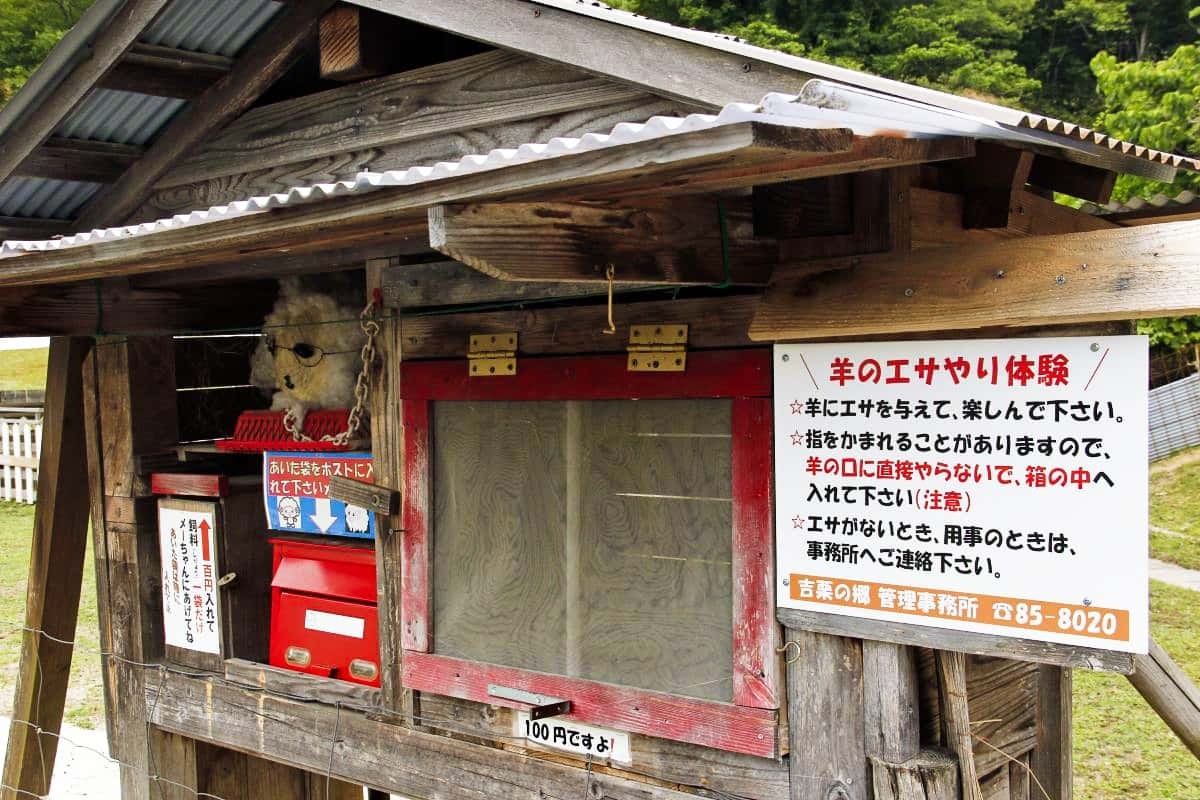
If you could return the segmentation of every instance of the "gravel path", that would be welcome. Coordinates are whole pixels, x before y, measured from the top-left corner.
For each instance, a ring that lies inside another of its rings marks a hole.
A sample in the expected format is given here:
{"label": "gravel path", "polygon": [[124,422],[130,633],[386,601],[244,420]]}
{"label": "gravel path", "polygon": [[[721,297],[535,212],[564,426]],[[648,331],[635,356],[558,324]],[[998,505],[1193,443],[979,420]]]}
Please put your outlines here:
{"label": "gravel path", "polygon": [[[105,731],[102,727],[94,730],[87,730],[64,724],[55,767],[55,772],[51,787],[50,800],[68,800],[74,798],[89,800],[113,800],[120,797],[119,767],[108,758],[108,750]],[[6,717],[0,717],[0,734],[6,742],[11,721]]]}

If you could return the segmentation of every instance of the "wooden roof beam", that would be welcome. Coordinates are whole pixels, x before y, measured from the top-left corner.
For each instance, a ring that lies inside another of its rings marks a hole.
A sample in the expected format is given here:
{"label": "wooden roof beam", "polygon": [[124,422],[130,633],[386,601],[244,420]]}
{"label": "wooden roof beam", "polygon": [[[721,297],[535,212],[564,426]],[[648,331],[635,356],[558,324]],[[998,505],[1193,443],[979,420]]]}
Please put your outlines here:
{"label": "wooden roof beam", "polygon": [[229,73],[234,62],[227,57],[141,43],[135,43],[124,56],[98,83],[103,88],[133,92],[156,96],[178,98],[191,100],[201,95],[219,80]]}
{"label": "wooden roof beam", "polygon": [[158,136],[142,157],[110,188],[97,194],[80,213],[79,228],[86,229],[122,223],[136,210],[148,195],[154,184],[178,159],[215,130],[232,120],[247,108],[300,58],[320,15],[332,5],[335,0],[292,0],[237,60],[233,68],[202,94],[194,99]]}
{"label": "wooden roof beam", "polygon": [[103,29],[90,44],[87,57],[74,66],[46,101],[33,106],[0,140],[0,179],[8,177],[61,123],[71,111],[128,49],[145,28],[170,0],[129,0],[117,15]]}
{"label": "wooden roof beam", "polygon": [[[713,284],[725,281],[766,284],[778,255],[775,241],[753,239],[751,231],[737,230],[727,218],[737,212],[751,228],[750,209],[742,198],[719,201],[713,196],[695,196],[654,203],[482,203],[435,206],[429,210],[429,237],[432,248],[497,279],[509,281],[579,281],[606,282],[606,266],[613,265],[614,280],[624,283]],[[721,227],[728,229],[729,276],[725,275]]]}
{"label": "wooden roof beam", "polygon": [[144,151],[141,147],[105,142],[52,137],[31,153],[14,171],[14,175],[103,183],[113,183],[140,158]]}
{"label": "wooden roof beam", "polygon": [[1200,221],[1032,237],[971,245],[794,264],[780,269],[764,294],[750,330],[751,338],[759,341],[804,340],[832,337],[868,336],[1109,321],[1200,313],[1200,274],[1194,268],[1200,257]]}

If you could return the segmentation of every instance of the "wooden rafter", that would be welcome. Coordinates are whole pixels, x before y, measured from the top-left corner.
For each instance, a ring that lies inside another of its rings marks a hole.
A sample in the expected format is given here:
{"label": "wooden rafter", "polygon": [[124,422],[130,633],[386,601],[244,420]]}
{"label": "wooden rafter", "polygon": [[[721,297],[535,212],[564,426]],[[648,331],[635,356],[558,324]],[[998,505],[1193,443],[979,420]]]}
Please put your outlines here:
{"label": "wooden rafter", "polygon": [[1200,258],[1200,221],[1159,225],[1033,237],[972,245],[796,264],[780,271],[767,289],[749,332],[754,340],[797,340],[827,337],[976,329],[994,326],[1033,326],[1200,313],[1200,280],[1194,266]]}
{"label": "wooden rafter", "polygon": [[0,179],[7,178],[36,147],[46,140],[77,104],[118,60],[153,19],[170,0],[130,0],[90,45],[88,58],[81,59],[62,81],[48,100],[33,107],[0,140]]}
{"label": "wooden rafter", "polygon": [[321,13],[333,4],[334,0],[294,0],[253,42],[231,70],[191,103],[159,135],[143,156],[115,184],[92,199],[80,214],[77,227],[83,229],[121,223],[129,217],[145,199],[154,183],[173,163],[217,128],[230,121],[247,108],[289,68],[299,59]]}
{"label": "wooden rafter", "polygon": [[109,183],[116,181],[143,154],[143,149],[136,146],[105,142],[51,137],[27,157],[15,170],[13,174],[55,179]]}
{"label": "wooden rafter", "polygon": [[227,57],[141,43],[136,43],[100,81],[100,87],[157,96],[192,99],[202,94],[231,70],[234,61]]}

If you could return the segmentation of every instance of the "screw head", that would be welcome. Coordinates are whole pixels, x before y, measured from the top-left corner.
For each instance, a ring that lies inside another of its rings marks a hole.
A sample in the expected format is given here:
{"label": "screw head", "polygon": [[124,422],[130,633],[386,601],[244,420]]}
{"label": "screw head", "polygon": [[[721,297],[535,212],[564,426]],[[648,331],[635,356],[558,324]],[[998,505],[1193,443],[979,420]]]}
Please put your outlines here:
{"label": "screw head", "polygon": [[1065,285],[1066,281],[1065,275],[1058,275],[1055,280],[1055,283],[1060,286]]}
{"label": "screw head", "polygon": [[790,356],[786,353],[781,356],[781,361],[786,362],[790,361]]}
{"label": "screw head", "polygon": [[1093,352],[1097,352],[1101,349],[1099,343],[1092,343],[1090,346],[1090,350]]}
{"label": "screw head", "polygon": [[744,62],[742,66],[742,70],[744,73],[748,73],[752,71],[753,67],[752,63],[748,62]]}
{"label": "screw head", "polygon": [[915,292],[913,288],[909,288],[905,289],[904,294],[906,297],[910,297],[914,296]]}

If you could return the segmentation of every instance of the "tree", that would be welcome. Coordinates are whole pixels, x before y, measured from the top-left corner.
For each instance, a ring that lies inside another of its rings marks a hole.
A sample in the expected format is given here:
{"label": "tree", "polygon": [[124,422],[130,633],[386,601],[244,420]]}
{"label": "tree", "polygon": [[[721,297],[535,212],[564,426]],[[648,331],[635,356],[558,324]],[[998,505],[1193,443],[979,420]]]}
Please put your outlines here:
{"label": "tree", "polygon": [[75,23],[86,8],[91,4],[91,0],[0,0],[0,105],[6,103],[21,87],[58,41]]}

